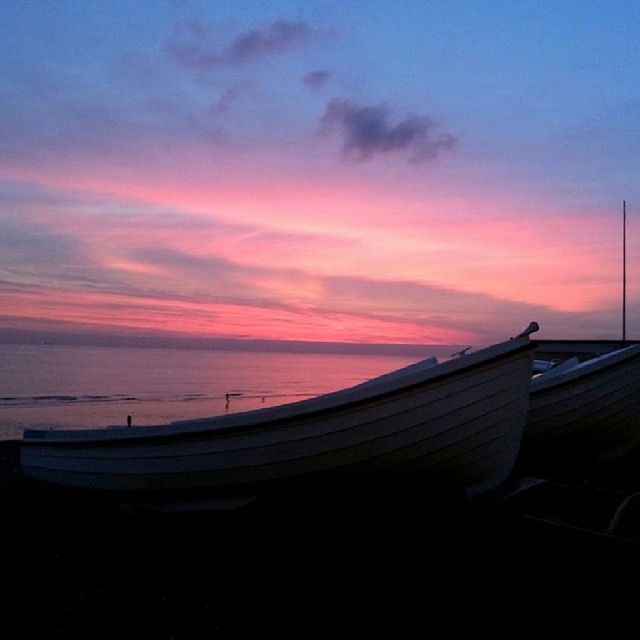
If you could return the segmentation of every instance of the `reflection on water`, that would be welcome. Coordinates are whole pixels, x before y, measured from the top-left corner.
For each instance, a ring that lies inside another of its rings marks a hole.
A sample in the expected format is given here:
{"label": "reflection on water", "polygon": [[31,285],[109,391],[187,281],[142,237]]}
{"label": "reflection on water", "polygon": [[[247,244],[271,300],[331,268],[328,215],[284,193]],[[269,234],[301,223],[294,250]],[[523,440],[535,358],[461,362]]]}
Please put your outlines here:
{"label": "reflection on water", "polygon": [[[247,352],[36,345],[2,345],[2,361],[0,372],[0,439],[20,437],[24,428],[43,427],[95,428],[116,424],[126,425],[127,416],[131,414],[133,425],[147,425],[260,408],[287,403],[351,386],[419,360],[418,356],[390,356]],[[423,355],[445,355],[448,347],[441,347]]]}

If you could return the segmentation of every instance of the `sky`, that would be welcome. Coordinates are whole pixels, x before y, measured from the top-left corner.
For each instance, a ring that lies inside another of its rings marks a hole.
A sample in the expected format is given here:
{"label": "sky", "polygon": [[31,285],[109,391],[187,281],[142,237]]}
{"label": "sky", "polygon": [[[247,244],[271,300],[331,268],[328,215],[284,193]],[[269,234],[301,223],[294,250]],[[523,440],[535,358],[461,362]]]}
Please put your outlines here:
{"label": "sky", "polygon": [[621,338],[623,200],[626,204],[627,338],[640,338],[640,81],[640,3],[633,1],[494,0],[242,1],[0,1],[0,328],[37,331],[391,344],[486,344],[513,336],[535,319],[545,338]]}

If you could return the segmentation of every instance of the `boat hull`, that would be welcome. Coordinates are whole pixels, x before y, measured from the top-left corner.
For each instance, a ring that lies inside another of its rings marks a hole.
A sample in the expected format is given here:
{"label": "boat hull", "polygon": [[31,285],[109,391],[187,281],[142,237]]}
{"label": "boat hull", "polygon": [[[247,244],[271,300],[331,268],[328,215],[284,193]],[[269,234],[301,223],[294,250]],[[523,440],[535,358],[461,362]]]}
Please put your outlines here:
{"label": "boat hull", "polygon": [[[586,341],[582,343],[539,343],[538,353],[569,355],[576,356],[582,361],[580,366],[548,378],[542,376],[532,381],[530,405],[523,442],[523,458],[529,466],[574,466],[624,455],[640,444],[640,344],[597,343]],[[589,352],[597,357],[585,360]]]}
{"label": "boat hull", "polygon": [[226,497],[253,496],[304,483],[383,478],[385,482],[416,482],[427,492],[444,494],[464,491],[468,496],[496,487],[509,475],[517,458],[528,407],[533,348],[526,338],[488,348],[489,356],[482,357],[482,351],[397,380],[380,378],[381,382],[276,409],[272,409],[162,426],[80,432],[26,431],[22,445],[22,466],[27,476],[56,484],[107,491],[145,493],[193,490]]}

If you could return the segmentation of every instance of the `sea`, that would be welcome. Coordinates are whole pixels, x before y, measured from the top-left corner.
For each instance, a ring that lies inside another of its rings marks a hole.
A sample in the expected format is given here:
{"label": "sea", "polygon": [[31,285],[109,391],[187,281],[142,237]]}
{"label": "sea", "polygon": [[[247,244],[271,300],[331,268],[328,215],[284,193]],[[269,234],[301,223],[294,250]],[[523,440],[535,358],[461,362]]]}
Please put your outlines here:
{"label": "sea", "polygon": [[0,344],[0,440],[20,439],[26,428],[57,428],[84,429],[126,424],[130,415],[132,427],[167,423],[173,421],[240,412],[293,402],[351,386],[409,364],[431,355],[446,354],[447,347],[437,347],[423,355],[388,355],[321,353],[288,353],[251,351],[209,350],[32,344]]}

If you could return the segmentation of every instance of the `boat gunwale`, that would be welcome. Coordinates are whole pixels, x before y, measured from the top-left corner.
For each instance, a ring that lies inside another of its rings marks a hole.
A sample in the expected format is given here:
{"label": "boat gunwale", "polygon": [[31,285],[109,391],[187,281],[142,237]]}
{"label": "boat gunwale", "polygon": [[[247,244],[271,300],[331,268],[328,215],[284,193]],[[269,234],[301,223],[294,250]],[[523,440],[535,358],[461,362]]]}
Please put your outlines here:
{"label": "boat gunwale", "polygon": [[624,364],[640,356],[640,341],[619,349],[615,349],[594,358],[583,361],[575,367],[559,374],[545,378],[543,373],[539,378],[532,378],[531,389],[532,396],[537,396],[549,392],[555,392],[559,387],[573,383],[601,373],[606,373],[607,369],[611,369]]}

